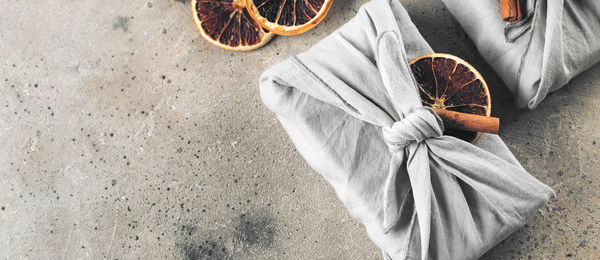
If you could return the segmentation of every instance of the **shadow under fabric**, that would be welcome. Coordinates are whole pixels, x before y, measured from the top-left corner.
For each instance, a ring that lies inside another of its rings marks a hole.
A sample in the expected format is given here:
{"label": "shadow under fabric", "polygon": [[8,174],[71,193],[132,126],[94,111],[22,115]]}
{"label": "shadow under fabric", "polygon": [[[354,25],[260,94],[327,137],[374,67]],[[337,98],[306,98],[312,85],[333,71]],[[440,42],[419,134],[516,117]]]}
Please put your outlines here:
{"label": "shadow under fabric", "polygon": [[519,23],[506,23],[500,18],[500,0],[442,0],[475,44],[480,53],[502,79],[514,96],[517,107],[533,109],[551,92],[555,91],[566,85],[571,79],[600,61],[600,0],[520,0],[525,10],[525,18]]}
{"label": "shadow under fabric", "polygon": [[261,97],[266,106],[273,111],[305,160],[330,183],[353,217],[364,224],[372,241],[382,249],[384,259],[473,259],[480,256],[525,223],[527,219],[555,195],[552,189],[535,179],[525,171],[498,136],[484,134],[476,146],[453,137],[443,135],[443,122],[430,108],[422,107],[408,61],[432,50],[420,34],[399,2],[395,0],[375,0],[364,5],[353,19],[306,52],[291,57],[265,71],[260,80]]}

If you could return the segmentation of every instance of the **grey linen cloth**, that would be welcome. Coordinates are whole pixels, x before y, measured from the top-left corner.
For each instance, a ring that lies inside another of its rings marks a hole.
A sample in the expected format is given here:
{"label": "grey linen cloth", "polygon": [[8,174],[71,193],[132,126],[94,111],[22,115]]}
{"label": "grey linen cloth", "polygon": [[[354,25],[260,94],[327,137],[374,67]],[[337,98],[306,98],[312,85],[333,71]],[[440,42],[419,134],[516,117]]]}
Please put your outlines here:
{"label": "grey linen cloth", "polygon": [[503,80],[515,96],[517,107],[533,109],[544,99],[549,92],[555,91],[568,83],[568,81],[600,60],[600,0],[522,0],[525,9],[523,21],[516,23],[505,23],[500,16],[500,0],[442,0],[475,44],[481,54]]}
{"label": "grey linen cloth", "polygon": [[364,224],[372,241],[381,248],[385,259],[472,259],[478,257],[525,223],[527,219],[555,195],[552,189],[535,179],[525,171],[498,136],[484,134],[476,146],[453,137],[443,135],[443,123],[431,109],[421,105],[416,85],[407,61],[432,50],[422,37],[399,2],[387,0],[375,0],[363,6],[353,19],[306,52],[289,58],[265,71],[260,80],[261,97],[266,106],[273,111],[305,160],[330,183],[353,217]]}

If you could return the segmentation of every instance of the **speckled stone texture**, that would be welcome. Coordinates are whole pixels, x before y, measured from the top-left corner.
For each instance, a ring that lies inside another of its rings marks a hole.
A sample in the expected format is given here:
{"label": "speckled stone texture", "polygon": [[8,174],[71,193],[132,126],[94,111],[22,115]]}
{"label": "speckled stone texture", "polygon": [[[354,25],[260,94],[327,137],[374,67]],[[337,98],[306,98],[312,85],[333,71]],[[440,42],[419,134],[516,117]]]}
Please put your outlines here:
{"label": "speckled stone texture", "polygon": [[[258,93],[258,77],[264,69],[288,56],[305,50],[354,16],[365,0],[336,0],[326,19],[314,29],[300,36],[278,37],[261,49],[246,53],[234,53],[213,47],[199,36],[191,16],[189,1],[60,0],[42,1],[4,0],[0,8],[0,258],[71,258],[304,259],[380,259],[380,252],[369,240],[362,226],[350,217],[328,184],[303,161],[273,115],[262,105]],[[485,255],[483,259],[529,259],[549,258],[598,259],[600,242],[600,66],[595,66],[546,99],[535,111],[519,111],[514,108],[512,97],[497,76],[477,53],[472,43],[439,1],[403,0],[405,6],[422,32],[435,50],[459,55],[478,68],[491,88],[494,114],[502,118],[501,135],[526,169],[556,190],[558,197],[541,210],[528,224]]]}

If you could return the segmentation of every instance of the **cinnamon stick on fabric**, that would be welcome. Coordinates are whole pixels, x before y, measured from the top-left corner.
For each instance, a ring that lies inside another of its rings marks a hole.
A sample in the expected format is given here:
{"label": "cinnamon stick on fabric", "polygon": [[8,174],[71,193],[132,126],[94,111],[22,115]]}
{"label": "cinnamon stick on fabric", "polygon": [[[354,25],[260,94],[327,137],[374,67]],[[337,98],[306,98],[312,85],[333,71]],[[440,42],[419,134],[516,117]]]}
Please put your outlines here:
{"label": "cinnamon stick on fabric", "polygon": [[502,19],[507,22],[511,23],[521,21],[523,18],[523,16],[521,8],[520,0],[500,0],[501,11]]}
{"label": "cinnamon stick on fabric", "polygon": [[439,115],[443,122],[445,127],[447,128],[463,130],[478,132],[483,132],[487,133],[498,134],[499,130],[499,118],[483,116],[452,111],[434,108],[432,109]]}

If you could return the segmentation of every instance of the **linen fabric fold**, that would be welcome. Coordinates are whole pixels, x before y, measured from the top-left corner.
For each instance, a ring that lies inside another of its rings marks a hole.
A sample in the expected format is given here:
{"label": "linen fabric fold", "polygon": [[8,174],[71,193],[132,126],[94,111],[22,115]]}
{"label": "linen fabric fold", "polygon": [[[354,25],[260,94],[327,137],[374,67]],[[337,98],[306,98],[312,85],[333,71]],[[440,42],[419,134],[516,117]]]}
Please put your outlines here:
{"label": "linen fabric fold", "polygon": [[554,195],[552,189],[537,180],[525,171],[497,135],[484,134],[476,146],[453,137],[443,135],[443,122],[432,109],[422,106],[408,61],[423,54],[433,52],[416,28],[405,10],[397,0],[375,0],[364,5],[353,19],[309,50],[287,59],[265,71],[260,80],[260,91],[263,102],[276,116],[305,160],[330,183],[353,217],[364,224],[371,239],[382,251],[385,259],[473,259],[478,257],[518,228]]}
{"label": "linen fabric fold", "polygon": [[521,0],[525,16],[522,21],[515,23],[506,23],[501,19],[500,0],[442,0],[475,44],[483,57],[499,75],[516,98],[515,103],[520,108],[534,109],[549,93],[557,90],[567,84],[569,80],[600,61],[600,0]]}

